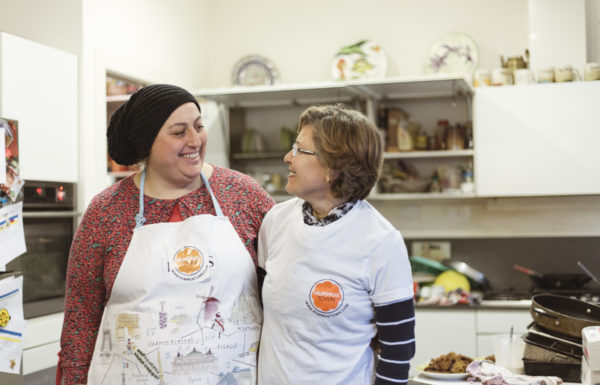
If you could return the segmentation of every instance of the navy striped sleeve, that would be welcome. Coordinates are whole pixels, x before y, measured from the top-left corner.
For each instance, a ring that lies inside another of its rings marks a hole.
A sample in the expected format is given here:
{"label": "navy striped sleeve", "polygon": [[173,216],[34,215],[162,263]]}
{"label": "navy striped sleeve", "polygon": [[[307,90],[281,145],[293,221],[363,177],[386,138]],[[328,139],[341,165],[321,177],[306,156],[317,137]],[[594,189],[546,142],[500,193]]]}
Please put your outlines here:
{"label": "navy striped sleeve", "polygon": [[388,385],[407,384],[409,375],[410,361],[415,353],[415,336],[414,332],[415,322],[414,302],[412,298],[394,303],[381,306],[375,306],[375,319],[377,328],[378,338],[381,349],[380,357],[377,363],[375,385]]}

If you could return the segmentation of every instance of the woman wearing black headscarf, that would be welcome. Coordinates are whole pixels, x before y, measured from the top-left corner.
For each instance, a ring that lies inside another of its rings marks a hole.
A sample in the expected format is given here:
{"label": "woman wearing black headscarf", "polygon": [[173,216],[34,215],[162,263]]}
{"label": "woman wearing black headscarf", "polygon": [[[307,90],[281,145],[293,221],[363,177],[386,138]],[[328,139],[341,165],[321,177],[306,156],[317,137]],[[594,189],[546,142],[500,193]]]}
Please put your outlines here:
{"label": "woman wearing black headscarf", "polygon": [[67,276],[65,315],[61,341],[60,364],[66,384],[105,384],[150,382],[186,384],[197,383],[216,384],[228,375],[252,384],[256,381],[256,348],[263,316],[258,304],[255,242],[263,217],[274,203],[267,193],[252,179],[235,171],[211,165],[205,162],[207,134],[203,126],[199,106],[193,95],[178,87],[164,84],[144,87],[117,110],[111,119],[107,132],[109,156],[119,164],[129,165],[144,161],[143,171],[120,181],[94,197],[86,211],[72,243]]}

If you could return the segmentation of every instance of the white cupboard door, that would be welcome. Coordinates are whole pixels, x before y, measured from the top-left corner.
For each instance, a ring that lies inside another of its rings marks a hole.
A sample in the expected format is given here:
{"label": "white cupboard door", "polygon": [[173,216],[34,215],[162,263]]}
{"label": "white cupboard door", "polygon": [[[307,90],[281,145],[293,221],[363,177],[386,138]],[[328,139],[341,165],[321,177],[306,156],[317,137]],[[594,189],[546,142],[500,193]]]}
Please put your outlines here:
{"label": "white cupboard door", "polygon": [[428,363],[431,358],[436,358],[444,354],[451,352],[462,354],[471,357],[475,357],[476,351],[476,317],[475,310],[467,309],[459,309],[455,310],[449,309],[435,310],[437,309],[416,308],[415,334],[416,342],[416,351],[415,356],[411,362],[411,373],[416,374],[415,367],[424,364]]}
{"label": "white cupboard door", "polygon": [[600,95],[600,81],[542,84],[478,88],[474,96],[473,121],[475,129],[475,161],[476,190],[480,196],[530,196],[553,195],[583,195],[600,193],[600,152],[598,148],[600,141],[600,121],[599,117]]}
{"label": "white cupboard door", "polygon": [[527,327],[533,320],[531,316],[529,308],[525,309],[478,309],[477,314],[477,357],[485,357],[494,354],[493,337],[496,334],[509,334],[512,327],[515,338],[520,338],[528,332]]}
{"label": "white cupboard door", "polygon": [[77,79],[77,56],[6,33],[0,33],[0,117],[18,120],[20,174],[25,179],[76,182],[78,177],[77,158],[77,110],[78,106]]}

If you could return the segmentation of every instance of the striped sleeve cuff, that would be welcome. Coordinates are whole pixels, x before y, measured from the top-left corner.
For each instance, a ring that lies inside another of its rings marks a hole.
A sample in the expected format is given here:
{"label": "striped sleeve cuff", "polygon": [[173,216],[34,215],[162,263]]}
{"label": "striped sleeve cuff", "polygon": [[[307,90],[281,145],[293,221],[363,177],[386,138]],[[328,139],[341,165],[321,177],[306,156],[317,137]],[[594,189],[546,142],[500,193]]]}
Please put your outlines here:
{"label": "striped sleeve cuff", "polygon": [[375,385],[406,384],[408,381],[410,362],[415,353],[415,339],[414,330],[415,322],[414,303],[412,297],[411,299],[381,306],[375,306],[375,318],[377,327],[378,337],[381,349],[380,358],[377,364]]}

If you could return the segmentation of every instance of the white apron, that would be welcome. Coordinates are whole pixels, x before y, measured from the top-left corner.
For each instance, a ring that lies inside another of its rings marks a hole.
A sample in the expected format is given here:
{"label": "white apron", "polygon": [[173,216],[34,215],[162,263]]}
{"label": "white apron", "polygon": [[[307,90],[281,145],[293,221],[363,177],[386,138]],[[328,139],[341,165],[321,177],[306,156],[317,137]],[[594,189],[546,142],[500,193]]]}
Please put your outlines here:
{"label": "white apron", "polygon": [[110,298],[105,307],[88,375],[88,385],[154,384],[181,385],[256,384],[256,355],[262,321],[262,312],[258,304],[256,272],[253,262],[229,220],[223,214],[203,173],[202,178],[211,196],[217,216],[207,214],[190,217],[180,222],[159,223],[143,226],[143,187],[146,174],[142,174],[140,186],[140,212],[136,217],[136,228],[114,284]]}

